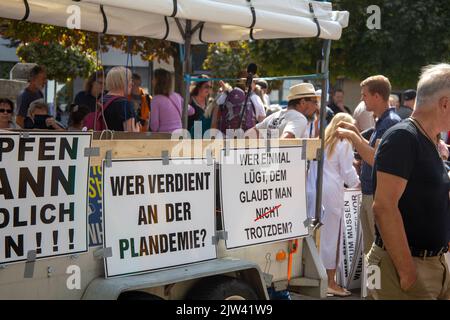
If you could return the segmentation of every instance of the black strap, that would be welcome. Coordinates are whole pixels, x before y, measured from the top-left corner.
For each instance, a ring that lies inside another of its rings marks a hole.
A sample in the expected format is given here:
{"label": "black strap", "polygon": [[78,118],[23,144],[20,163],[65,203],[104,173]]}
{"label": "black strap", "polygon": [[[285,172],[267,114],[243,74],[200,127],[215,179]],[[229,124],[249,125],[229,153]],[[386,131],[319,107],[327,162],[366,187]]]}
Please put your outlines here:
{"label": "black strap", "polygon": [[169,34],[170,28],[169,30],[169,26],[168,17],[166,16],[164,16],[164,19],[166,27],[166,32],[163,38],[162,39],[162,40],[166,40]]}
{"label": "black strap", "polygon": [[25,12],[24,17],[20,20],[22,21],[26,21],[29,17],[30,13],[30,9],[29,5],[28,0],[24,0]]}
{"label": "black strap", "polygon": [[173,11],[170,17],[175,17],[177,13],[178,8],[177,7],[177,0],[173,0]]}
{"label": "black strap", "polygon": [[320,37],[321,33],[321,28],[318,20],[315,14],[313,6],[311,2],[309,4],[310,13],[313,15],[313,19],[317,26],[317,34],[316,36],[317,38]]}
{"label": "black strap", "polygon": [[108,22],[107,17],[105,13],[103,5],[100,5],[100,10],[102,14],[103,19],[103,23],[104,27],[102,33],[105,34],[106,34],[106,33],[108,29]]}
{"label": "black strap", "polygon": [[251,0],[247,0],[248,3],[249,1],[250,7],[250,8],[252,16],[252,23],[249,28],[250,28],[250,34],[249,36],[251,40],[255,40],[253,36],[253,29],[256,24],[256,14],[254,6],[251,4]]}
{"label": "black strap", "polygon": [[206,44],[208,43],[204,41],[203,38],[203,32],[205,23],[203,23],[200,28],[199,33],[199,39],[201,43]]}

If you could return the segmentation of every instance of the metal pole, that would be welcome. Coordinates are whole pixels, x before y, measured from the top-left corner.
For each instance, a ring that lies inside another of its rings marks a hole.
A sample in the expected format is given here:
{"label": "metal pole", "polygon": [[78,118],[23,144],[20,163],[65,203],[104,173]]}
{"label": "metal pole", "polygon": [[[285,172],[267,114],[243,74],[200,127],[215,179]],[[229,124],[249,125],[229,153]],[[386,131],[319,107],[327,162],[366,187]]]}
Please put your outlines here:
{"label": "metal pole", "polygon": [[188,123],[188,108],[190,96],[190,82],[192,65],[191,62],[191,44],[192,28],[192,24],[191,20],[186,20],[185,37],[185,48],[184,67],[183,71],[185,75],[184,79],[185,83],[184,102],[183,110],[182,115],[182,119],[183,129],[187,129]]}
{"label": "metal pole", "polygon": [[319,226],[321,222],[322,200],[323,174],[324,160],[324,146],[325,148],[324,139],[325,130],[326,114],[326,110],[327,96],[329,88],[329,58],[330,54],[331,40],[324,40],[322,51],[322,58],[320,67],[321,71],[324,75],[322,82],[322,90],[320,112],[320,134],[321,146],[318,158],[317,182],[316,185],[316,197],[315,226]]}

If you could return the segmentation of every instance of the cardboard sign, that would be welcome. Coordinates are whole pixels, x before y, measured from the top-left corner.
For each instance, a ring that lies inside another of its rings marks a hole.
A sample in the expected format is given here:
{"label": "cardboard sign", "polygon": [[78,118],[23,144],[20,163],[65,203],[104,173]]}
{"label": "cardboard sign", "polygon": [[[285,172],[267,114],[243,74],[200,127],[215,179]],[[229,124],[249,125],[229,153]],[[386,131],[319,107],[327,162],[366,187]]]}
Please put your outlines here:
{"label": "cardboard sign", "polygon": [[360,190],[348,189],[344,191],[344,217],[342,223],[343,229],[342,227],[341,255],[339,271],[339,284],[344,287],[351,290],[361,287],[363,272],[363,254],[362,231],[360,226],[359,215],[362,195]]}
{"label": "cardboard sign", "polygon": [[85,156],[85,149],[90,147],[91,137],[90,133],[30,133],[26,136],[16,133],[2,133],[0,135],[0,264],[12,263],[27,260],[28,251],[35,251],[37,259],[52,257],[83,252],[87,252],[87,194],[89,163],[89,158]]}
{"label": "cardboard sign", "polygon": [[307,218],[306,213],[306,202],[305,179],[306,161],[302,159],[302,147],[283,147],[279,148],[272,148],[269,153],[264,149],[239,149],[221,150],[221,198],[223,222],[224,228],[228,233],[226,244],[227,249],[297,238],[308,235],[308,230],[304,223]]}
{"label": "cardboard sign", "polygon": [[140,273],[213,259],[217,258],[216,247],[212,241],[215,231],[215,186],[214,165],[208,165],[206,159],[190,159],[170,160],[168,165],[164,165],[161,159],[146,159],[142,160],[113,160],[111,167],[103,165],[103,198],[104,248],[111,248],[112,256],[105,258],[105,277],[112,277]]}

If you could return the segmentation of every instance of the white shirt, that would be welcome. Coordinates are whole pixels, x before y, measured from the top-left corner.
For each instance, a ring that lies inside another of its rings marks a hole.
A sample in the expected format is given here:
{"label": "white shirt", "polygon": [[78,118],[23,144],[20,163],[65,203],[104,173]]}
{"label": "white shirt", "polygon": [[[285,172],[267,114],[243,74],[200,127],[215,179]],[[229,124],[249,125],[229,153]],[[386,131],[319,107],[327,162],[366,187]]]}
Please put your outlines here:
{"label": "white shirt", "polygon": [[356,187],[359,183],[359,178],[353,165],[354,155],[351,143],[346,140],[339,140],[336,144],[333,154],[330,157],[328,147],[325,151],[325,156],[323,176],[324,185],[323,187],[324,203],[327,203],[329,207],[332,207],[341,210],[344,197],[344,183],[351,188]]}
{"label": "white shirt", "polygon": [[270,107],[270,99],[268,94],[264,94],[263,96],[264,100],[264,103],[267,109],[268,108]]}
{"label": "white shirt", "polygon": [[256,124],[256,129],[278,130],[280,138],[284,133],[288,132],[292,134],[297,138],[304,138],[308,137],[307,126],[308,122],[305,116],[301,113],[295,110],[289,109],[284,109],[273,114],[266,118],[260,123]]}
{"label": "white shirt", "polygon": [[[252,92],[250,96],[251,101],[253,104],[255,108],[255,114],[257,119],[262,116],[265,117],[266,115],[264,105],[260,97]],[[219,106],[225,103],[225,102],[227,95],[226,93],[222,93],[217,99],[216,102]]]}

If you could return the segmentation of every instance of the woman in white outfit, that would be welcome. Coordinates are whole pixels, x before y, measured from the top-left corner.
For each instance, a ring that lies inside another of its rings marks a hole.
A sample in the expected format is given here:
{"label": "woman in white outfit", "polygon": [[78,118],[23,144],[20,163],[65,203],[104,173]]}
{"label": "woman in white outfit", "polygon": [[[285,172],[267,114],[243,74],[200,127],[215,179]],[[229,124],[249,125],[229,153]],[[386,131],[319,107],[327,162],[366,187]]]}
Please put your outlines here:
{"label": "woman in white outfit", "polygon": [[339,262],[339,247],[338,245],[341,232],[341,224],[343,216],[344,198],[344,183],[350,188],[358,186],[359,182],[359,178],[353,165],[354,157],[352,145],[350,141],[345,139],[341,140],[335,136],[338,123],[342,121],[354,124],[354,119],[348,113],[337,113],[325,130],[325,154],[323,184],[323,200],[324,212],[323,225],[320,230],[320,255],[327,272],[328,278],[328,295],[347,296],[351,293],[337,284],[335,280],[336,268]]}

